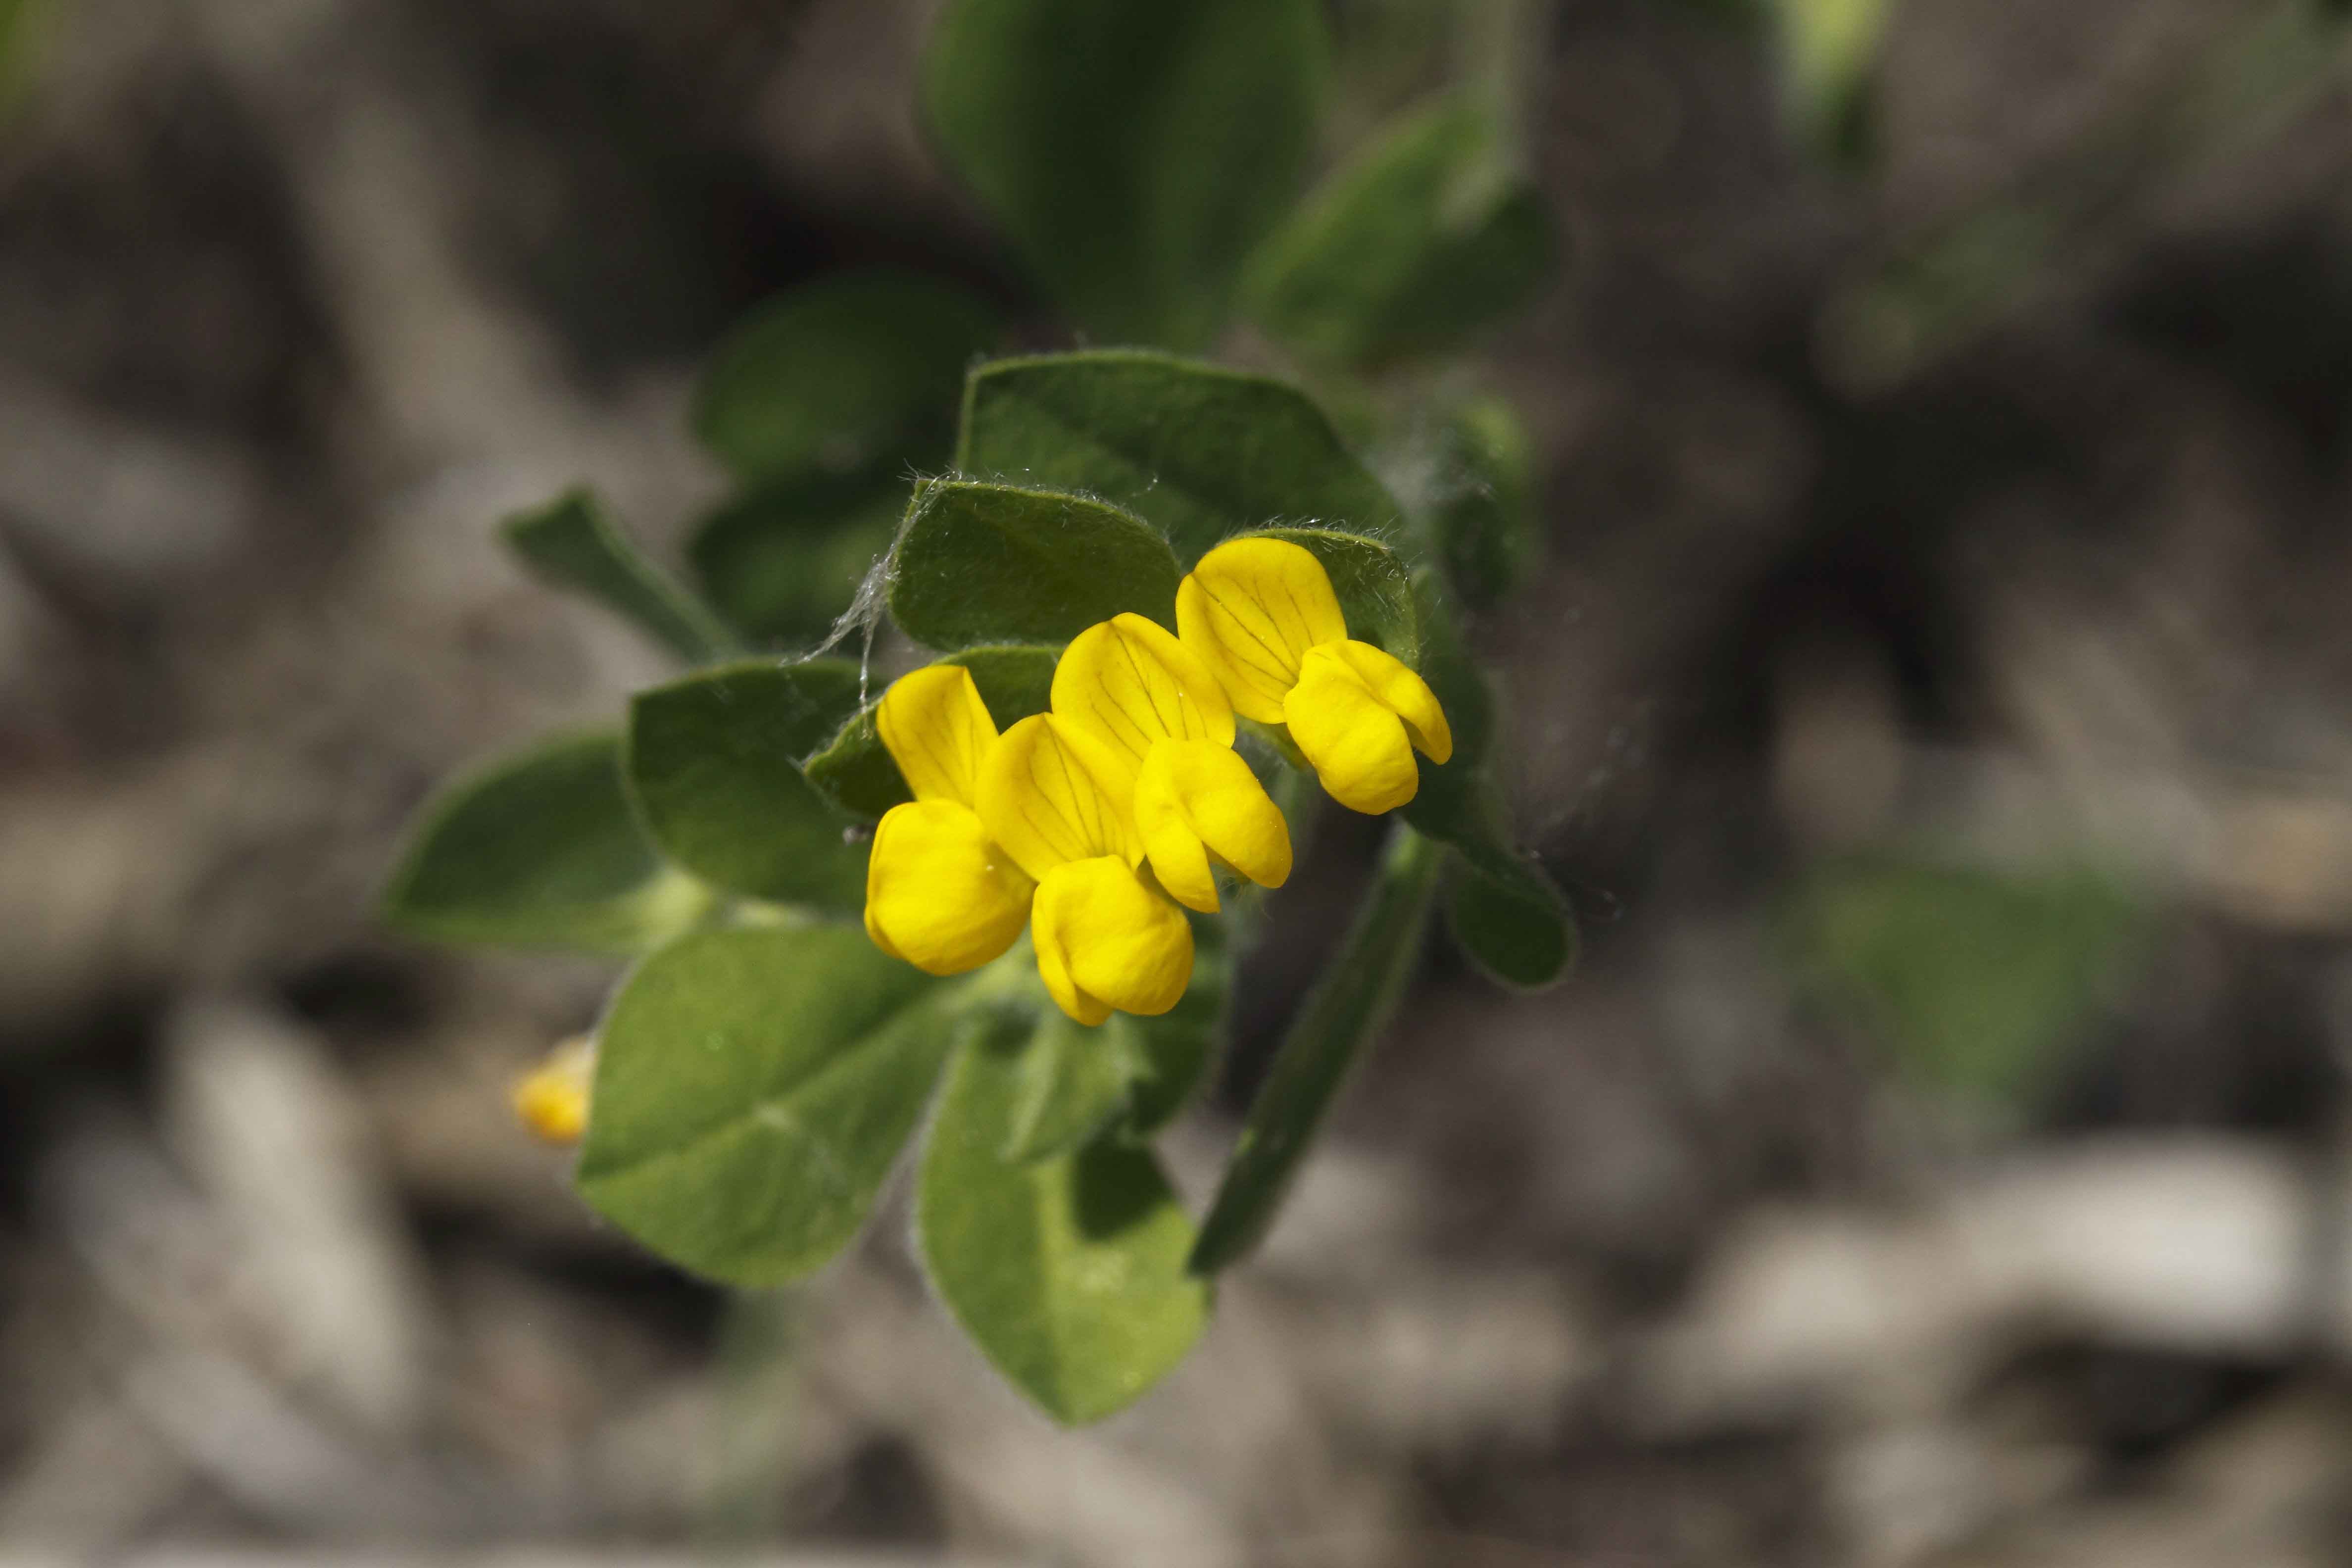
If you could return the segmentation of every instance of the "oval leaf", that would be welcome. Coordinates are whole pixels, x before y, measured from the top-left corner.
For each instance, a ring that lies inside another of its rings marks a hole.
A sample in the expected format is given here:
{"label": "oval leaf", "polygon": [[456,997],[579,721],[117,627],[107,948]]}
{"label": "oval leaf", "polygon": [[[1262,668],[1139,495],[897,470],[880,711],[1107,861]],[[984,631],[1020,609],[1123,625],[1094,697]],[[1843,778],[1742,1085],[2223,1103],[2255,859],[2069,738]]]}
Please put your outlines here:
{"label": "oval leaf", "polygon": [[691,420],[697,436],[740,479],[753,484],[864,472],[886,463],[935,466],[948,451],[956,393],[966,365],[996,340],[1001,326],[992,308],[956,285],[920,274],[878,271],[830,278],[790,290],[765,303],[727,334],[698,387]]}
{"label": "oval leaf", "polygon": [[1433,508],[1436,539],[1452,584],[1466,603],[1476,608],[1492,607],[1532,574],[1542,553],[1543,537],[1536,513],[1533,455],[1528,434],[1509,403],[1500,398],[1482,398],[1457,409],[1444,425],[1438,451],[1439,482]]}
{"label": "oval leaf", "polygon": [[1351,532],[1386,532],[1402,516],[1395,500],[1348,450],[1324,413],[1297,388],[1275,379],[1144,351],[1105,351],[995,362],[974,370],[967,384],[957,463],[962,472],[1099,495],[1136,512],[1163,531],[1186,565],[1232,533],[1286,521]]}
{"label": "oval leaf", "polygon": [[703,663],[738,650],[732,635],[709,607],[652,565],[619,531],[595,494],[578,488],[542,508],[509,516],[501,526],[509,545],[542,576],[605,605],[691,663]]}
{"label": "oval leaf", "polygon": [[880,479],[813,480],[768,487],[734,498],[709,515],[690,540],[687,552],[706,596],[736,629],[755,639],[774,642],[809,641],[822,636],[850,605],[871,570],[886,556],[905,508],[908,486],[895,476]]}
{"label": "oval leaf", "polygon": [[957,481],[930,483],[918,491],[892,557],[889,607],[898,625],[916,639],[939,648],[957,648],[987,642],[1061,642],[1124,611],[1142,614],[1172,628],[1177,565],[1166,542],[1143,521],[1117,507],[1075,495]]}
{"label": "oval leaf", "polygon": [[1368,365],[1449,346],[1523,307],[1556,268],[1557,246],[1549,215],[1536,190],[1512,165],[1498,113],[1480,98],[1441,102],[1407,119],[1326,183],[1252,262],[1245,286],[1248,311],[1272,333],[1310,357],[1349,365]]}
{"label": "oval leaf", "polygon": [[1043,1163],[1018,1163],[1002,1154],[1015,1125],[1023,1093],[1017,1045],[982,1037],[958,1053],[923,1158],[918,1193],[919,1245],[933,1284],[954,1316],[1000,1373],[1057,1420],[1070,1425],[1098,1419],[1131,1403],[1182,1359],[1206,1326],[1209,1290],[1183,1270],[1193,1228],[1150,1150],[1107,1141]]}
{"label": "oval leaf", "polygon": [[1121,1137],[1139,1142],[1159,1131],[1188,1104],[1206,1075],[1223,1026],[1230,994],[1231,953],[1226,918],[1190,913],[1196,958],[1185,995],[1170,1013],[1150,1018],[1118,1012],[1096,1029],[1075,1025],[1050,1005],[1043,1006],[1018,1062],[1022,1088],[1006,1158],[1030,1161],[1062,1153],[1083,1144],[1116,1121]]}
{"label": "oval leaf", "polygon": [[2074,1059],[2119,975],[2144,957],[2151,909],[2136,889],[2093,869],[2059,865],[2018,873],[1890,854],[1832,859],[1804,879],[1782,912],[1782,940],[1795,976],[1808,992],[1853,1016],[1887,1047],[1905,1074],[1922,1083],[1991,1103],[2016,1102],[2050,1089]]}
{"label": "oval leaf", "polygon": [[1252,1106],[1188,1265],[1196,1275],[1213,1274],[1248,1254],[1268,1230],[1325,1115],[1363,1050],[1384,1026],[1416,966],[1443,853],[1435,844],[1400,826],[1360,913],[1299,1010]]}
{"label": "oval leaf", "polygon": [[1117,1013],[1102,1026],[1106,1032],[1117,1030],[1127,1038],[1124,1049],[1134,1075],[1121,1131],[1138,1141],[1157,1132],[1190,1104],[1204,1080],[1223,1034],[1230,1004],[1233,963],[1228,919],[1197,915],[1191,916],[1195,945],[1195,963],[1187,993],[1171,1012],[1152,1018]]}
{"label": "oval leaf", "polygon": [[862,905],[867,846],[845,841],[846,821],[801,772],[796,760],[832,732],[859,700],[859,668],[851,661],[821,658],[793,665],[758,663],[722,667],[638,695],[632,702],[626,763],[630,789],[647,829],[670,859],[712,884],[758,899],[854,910]]}
{"label": "oval leaf", "polygon": [[686,930],[710,907],[709,889],[665,865],[631,813],[624,786],[618,735],[600,731],[549,742],[448,784],[425,810],[381,902],[385,920],[411,934],[448,942],[569,946],[612,952],[641,952]]}
{"label": "oval leaf", "polygon": [[1496,743],[1496,698],[1486,675],[1464,646],[1458,624],[1433,575],[1425,568],[1413,578],[1418,624],[1424,637],[1420,672],[1442,703],[1454,735],[1453,756],[1442,766],[1418,755],[1419,790],[1402,813],[1416,828],[1445,842],[1466,847],[1495,838],[1504,819],[1490,773],[1491,752]]}
{"label": "oval leaf", "polygon": [[1446,922],[1459,947],[1490,979],[1518,989],[1538,990],[1558,983],[1573,969],[1578,951],[1577,931],[1563,898],[1537,868],[1528,866],[1524,877],[1510,880],[1499,879],[1458,858],[1446,888]]}
{"label": "oval leaf", "polygon": [[857,1234],[891,1165],[919,1122],[953,1037],[952,991],[880,952],[860,931],[824,925],[703,932],[676,943],[644,962],[619,994],[601,1031],[592,1112],[576,1178],[585,1201],[625,1232],[677,1265],[735,1285],[765,1287],[816,1269]]}
{"label": "oval leaf", "polygon": [[[1447,712],[1454,741],[1454,757],[1441,767],[1420,756],[1418,793],[1400,813],[1413,828],[1452,847],[1468,873],[1486,885],[1467,893],[1473,917],[1466,926],[1460,917],[1463,875],[1456,878],[1454,931],[1475,961],[1506,984],[1542,986],[1565,976],[1580,948],[1573,914],[1568,900],[1534,858],[1517,847],[1494,773],[1496,741],[1496,701],[1484,673],[1465,649],[1452,615],[1435,591],[1434,581],[1425,571],[1415,577],[1416,603],[1425,640],[1422,670]],[[1505,912],[1528,927],[1507,944],[1482,945]],[[1559,954],[1558,972],[1538,980],[1545,953]]]}
{"label": "oval leaf", "polygon": [[[805,773],[838,806],[860,818],[876,821],[891,807],[913,797],[876,730],[872,704],[848,721],[828,745],[805,763]],[[970,648],[934,662],[968,668],[1000,733],[1024,717],[1047,710],[1057,647],[1015,646]]]}
{"label": "oval leaf", "polygon": [[1206,342],[1223,321],[1241,261],[1284,213],[1302,183],[1313,148],[1327,47],[1314,0],[1192,0],[1173,6],[1104,0],[956,0],[939,19],[920,68],[921,108],[946,161],[979,197],[1043,285],[1087,330],[1101,338],[1186,347]]}
{"label": "oval leaf", "polygon": [[1130,1086],[1139,1068],[1126,1032],[1079,1025],[1049,1003],[1023,1018],[1027,1036],[1013,1062],[1019,1087],[1001,1157],[1019,1163],[1066,1153],[1087,1143],[1128,1107]]}
{"label": "oval leaf", "polygon": [[1881,47],[1894,7],[1891,0],[1767,0],[1779,38],[1784,116],[1816,155],[1833,164],[1857,168],[1868,161],[1874,132],[1873,89]]}

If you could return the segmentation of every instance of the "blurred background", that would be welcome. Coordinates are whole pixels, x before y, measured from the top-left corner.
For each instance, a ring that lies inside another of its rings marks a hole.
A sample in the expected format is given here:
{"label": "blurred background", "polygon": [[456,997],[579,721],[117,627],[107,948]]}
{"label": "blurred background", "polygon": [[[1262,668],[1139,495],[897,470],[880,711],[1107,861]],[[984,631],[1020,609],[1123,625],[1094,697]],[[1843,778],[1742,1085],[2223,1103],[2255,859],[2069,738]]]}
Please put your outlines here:
{"label": "blurred background", "polygon": [[[1458,377],[1507,394],[1532,432],[1547,553],[1529,585],[1475,627],[1515,699],[1518,815],[1586,921],[1581,974],[1541,997],[1504,996],[1443,942],[1261,1256],[1226,1277],[1212,1335],[1160,1391],[1101,1428],[1059,1433],[995,1381],[922,1291],[899,1199],[853,1257],[796,1291],[730,1303],[597,1226],[507,1110],[511,1078],[595,1017],[613,964],[432,951],[386,935],[371,909],[408,814],[451,769],[559,722],[604,720],[670,667],[625,626],[531,582],[495,542],[496,518],[589,479],[667,556],[727,487],[686,432],[694,374],[726,326],[774,290],[845,268],[912,266],[977,288],[1044,347],[1069,342],[928,148],[911,107],[929,4],[877,0],[8,0],[0,88],[0,1563],[742,1559],[803,1564],[1968,1565],[2296,1568],[2352,1559],[2352,121],[2343,88],[2352,18],[2319,0],[1788,0],[1762,12],[1700,0],[1337,0],[1333,157],[1485,49],[1523,83],[1527,153],[1566,238],[1563,279]],[[1227,1079],[1167,1141],[1181,1184],[1200,1202],[1285,1016],[1351,906],[1375,835],[1335,825],[1248,960]]]}

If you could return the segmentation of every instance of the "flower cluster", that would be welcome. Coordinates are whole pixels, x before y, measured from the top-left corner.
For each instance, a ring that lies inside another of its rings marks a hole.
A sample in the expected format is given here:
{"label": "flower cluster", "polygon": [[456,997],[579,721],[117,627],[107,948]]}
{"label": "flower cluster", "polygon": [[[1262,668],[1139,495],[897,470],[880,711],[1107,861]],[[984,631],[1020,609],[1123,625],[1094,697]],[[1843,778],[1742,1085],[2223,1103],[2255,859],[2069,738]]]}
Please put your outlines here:
{"label": "flower cluster", "polygon": [[883,816],[871,847],[865,920],[867,932],[882,949],[935,975],[962,973],[997,958],[1029,927],[1043,983],[1070,1017],[1095,1026],[1117,1010],[1151,1016],[1172,1008],[1190,983],[1192,931],[1179,906],[1215,912],[1219,866],[1269,889],[1286,880],[1293,858],[1286,819],[1234,747],[1236,716],[1283,727],[1333,797],[1359,812],[1381,813],[1411,801],[1417,786],[1416,749],[1442,764],[1451,754],[1451,733],[1437,698],[1408,665],[1349,636],[1337,594],[1317,557],[1288,541],[1252,536],[1210,551],[1178,587],[1176,636],[1143,616],[1124,614],[1081,633],[1058,658],[1047,710],[999,733],[968,670],[940,664],[895,681],[878,706],[877,731],[916,797]]}

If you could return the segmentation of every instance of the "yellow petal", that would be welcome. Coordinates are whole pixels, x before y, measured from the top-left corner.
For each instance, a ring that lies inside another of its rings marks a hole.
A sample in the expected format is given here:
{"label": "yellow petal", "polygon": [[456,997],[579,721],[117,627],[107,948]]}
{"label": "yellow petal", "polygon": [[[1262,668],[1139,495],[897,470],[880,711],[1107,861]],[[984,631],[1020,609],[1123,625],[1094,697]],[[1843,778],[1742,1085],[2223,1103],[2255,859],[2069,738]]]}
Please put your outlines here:
{"label": "yellow petal", "polygon": [[1434,692],[1414,670],[1384,650],[1360,641],[1346,640],[1323,650],[1340,659],[1375,698],[1402,721],[1413,746],[1442,765],[1451,759],[1453,745],[1450,724]]}
{"label": "yellow petal", "polygon": [[890,939],[887,932],[877,918],[876,878],[872,862],[869,858],[868,889],[863,914],[863,923],[870,940],[887,955],[902,962],[910,962]]}
{"label": "yellow petal", "polygon": [[1052,685],[1052,712],[1108,743],[1139,768],[1154,743],[1161,740],[1205,740],[1230,747],[1235,731],[1231,704],[1215,677],[1195,654],[1160,626],[1131,612],[1089,628],[1070,643],[1058,660]]}
{"label": "yellow petal", "polygon": [[1232,748],[1208,741],[1165,741],[1153,748],[1140,771],[1134,796],[1135,819],[1156,876],[1171,896],[1192,909],[1213,913],[1219,908],[1211,856],[1261,886],[1281,887],[1292,868],[1292,850],[1286,820],[1247,764]]}
{"label": "yellow petal", "polygon": [[884,951],[935,975],[956,974],[977,967],[1002,954],[1016,940],[1028,915],[1034,883],[989,837],[978,816],[968,807],[945,799],[900,804],[883,816],[871,845],[865,920],[867,932]]}
{"label": "yellow petal", "polygon": [[918,801],[944,800],[972,806],[981,761],[998,734],[969,670],[960,666],[933,665],[903,675],[887,689],[877,711],[879,734]]}
{"label": "yellow petal", "polygon": [[1205,554],[1178,587],[1177,610],[1181,639],[1213,671],[1239,712],[1259,722],[1282,722],[1284,699],[1297,680],[1301,659],[1309,648],[1346,638],[1347,627],[1337,596],[1322,564],[1306,548],[1279,539],[1251,537],[1228,541]]}
{"label": "yellow petal", "polygon": [[516,1115],[537,1138],[553,1144],[575,1144],[584,1134],[590,1108],[595,1058],[595,1041],[593,1036],[581,1036],[563,1042],[549,1054],[541,1066],[514,1084],[510,1100]]}
{"label": "yellow petal", "polygon": [[[1048,930],[1049,910],[1058,908],[1041,897],[1032,910],[1033,944],[1041,980],[1058,1006],[1077,1023],[1093,1027],[1108,1020],[1114,1009],[1106,1001],[1080,991],[1073,979],[1059,921]],[[1061,890],[1058,881],[1055,885],[1057,900]]]}
{"label": "yellow petal", "polygon": [[1017,721],[987,753],[980,775],[977,806],[989,835],[1030,876],[1039,880],[1061,864],[1114,855],[1133,866],[1142,859],[1142,849],[1131,824],[1133,773],[1121,756],[1100,741],[1050,713]]}
{"label": "yellow petal", "polygon": [[1041,977],[1064,1012],[1084,1025],[1100,1024],[1113,1009],[1147,1016],[1164,1014],[1180,1001],[1188,984],[1194,955],[1190,925],[1175,905],[1146,885],[1127,861],[1114,857],[1099,857],[1059,866],[1040,884],[1031,922]]}
{"label": "yellow petal", "polygon": [[1285,710],[1292,739],[1315,769],[1326,790],[1344,805],[1360,812],[1377,815],[1410,802],[1417,792],[1418,773],[1405,724],[1357,674],[1334,645],[1312,650],[1303,662],[1301,678],[1286,700]]}

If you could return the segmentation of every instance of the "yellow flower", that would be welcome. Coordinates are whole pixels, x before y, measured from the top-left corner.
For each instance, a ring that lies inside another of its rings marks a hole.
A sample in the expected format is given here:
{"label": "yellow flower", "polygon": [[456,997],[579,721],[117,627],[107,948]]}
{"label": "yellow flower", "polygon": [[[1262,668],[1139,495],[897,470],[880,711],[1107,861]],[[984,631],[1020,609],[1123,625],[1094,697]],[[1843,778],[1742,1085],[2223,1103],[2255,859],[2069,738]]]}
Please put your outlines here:
{"label": "yellow flower", "polygon": [[548,1143],[566,1145],[577,1142],[586,1131],[595,1060],[595,1042],[593,1036],[580,1036],[559,1044],[539,1067],[515,1082],[509,1100],[515,1113],[531,1133]]}
{"label": "yellow flower", "polygon": [[1292,852],[1286,821],[1244,761],[1232,749],[1234,732],[1232,705],[1211,670],[1174,636],[1141,616],[1124,614],[1083,632],[1061,656],[1051,687],[1051,707],[1056,718],[1101,743],[1105,754],[1128,772],[1135,826],[1160,884],[1181,903],[1207,913],[1219,910],[1213,859],[1263,886],[1279,887],[1291,872]]}
{"label": "yellow flower", "polygon": [[1405,805],[1417,792],[1416,749],[1442,765],[1452,754],[1451,727],[1433,692],[1411,668],[1376,647],[1349,638],[1343,613],[1327,574],[1310,551],[1285,540],[1245,536],[1209,551],[1178,586],[1177,613],[1181,642],[1213,673],[1239,713],[1262,723],[1283,723],[1331,795],[1354,810],[1375,815]]}
{"label": "yellow flower", "polygon": [[1132,772],[1120,753],[1091,733],[1054,714],[1041,714],[1016,722],[985,755],[979,773],[978,809],[989,834],[1038,885],[1030,922],[1041,979],[1062,1009],[1083,1025],[1100,1025],[1115,1009],[1147,1016],[1166,1013],[1181,998],[1190,977],[1194,951],[1191,930],[1181,910],[1137,874],[1145,851],[1132,819]]}
{"label": "yellow flower", "polygon": [[1034,883],[991,838],[976,809],[982,763],[1000,739],[969,671],[958,666],[930,666],[901,677],[886,693],[877,712],[877,730],[917,799],[891,808],[877,827],[870,851],[865,921],[868,934],[882,950],[937,976],[961,973],[992,961],[1013,943],[1029,916]]}

